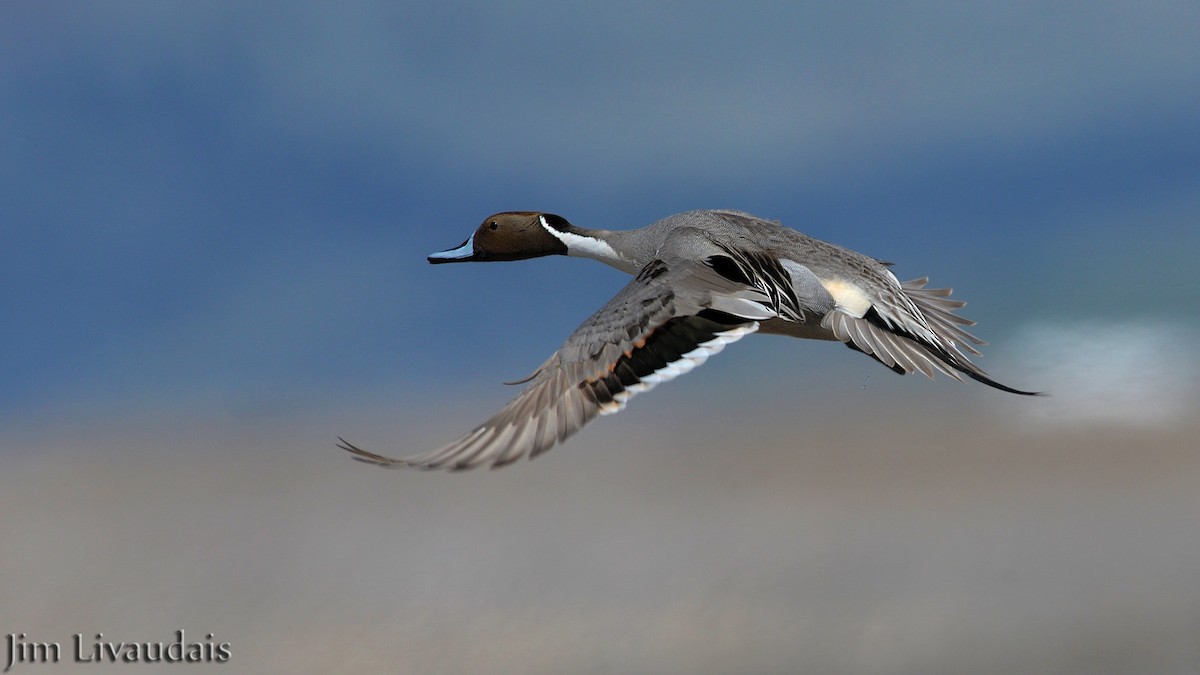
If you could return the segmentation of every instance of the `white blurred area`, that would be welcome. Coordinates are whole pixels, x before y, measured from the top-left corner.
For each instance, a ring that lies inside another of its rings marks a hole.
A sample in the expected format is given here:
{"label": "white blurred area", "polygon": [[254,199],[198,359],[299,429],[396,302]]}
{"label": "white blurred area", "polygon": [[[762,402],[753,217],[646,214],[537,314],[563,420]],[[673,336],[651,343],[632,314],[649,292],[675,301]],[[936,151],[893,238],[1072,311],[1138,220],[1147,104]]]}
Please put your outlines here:
{"label": "white blurred area", "polygon": [[[699,370],[677,387],[664,387],[534,462],[459,475],[390,471],[355,463],[334,448],[335,434],[379,451],[421,451],[470,426],[492,402],[459,402],[428,408],[357,405],[338,411],[100,420],[3,431],[6,467],[0,476],[1,627],[39,641],[68,641],[74,633],[102,632],[112,640],[169,641],[177,628],[231,642],[229,672],[364,673],[798,673],[1188,673],[1200,671],[1200,466],[1195,419],[1180,416],[1158,426],[1116,427],[1078,419],[1072,427],[1024,424],[1039,406],[1062,405],[1064,381],[1054,381],[1055,397],[1019,401],[1028,411],[1007,408],[1008,397],[980,386],[891,377],[879,368],[867,390],[853,382],[840,394],[730,409],[721,402],[720,372]],[[131,666],[62,665],[62,671],[128,672]],[[43,672],[42,667],[17,665],[12,672]]]}
{"label": "white blurred area", "polygon": [[1071,428],[1088,425],[1107,427],[1158,428],[1193,418],[1200,409],[1200,358],[1193,347],[1197,327],[1161,319],[1133,319],[1097,320],[1033,324],[1016,333],[1002,351],[998,361],[1012,361],[1014,376],[1051,394],[1035,406],[1009,401],[1028,421],[1046,427]]}

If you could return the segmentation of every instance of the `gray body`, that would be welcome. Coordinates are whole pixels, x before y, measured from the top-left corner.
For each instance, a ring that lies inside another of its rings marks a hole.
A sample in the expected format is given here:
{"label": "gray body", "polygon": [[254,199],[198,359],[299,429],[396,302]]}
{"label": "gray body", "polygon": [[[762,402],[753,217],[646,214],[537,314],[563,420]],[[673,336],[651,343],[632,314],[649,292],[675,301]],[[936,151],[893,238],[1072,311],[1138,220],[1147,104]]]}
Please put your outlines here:
{"label": "gray body", "polygon": [[634,275],[634,280],[580,326],[529,379],[523,392],[484,424],[434,452],[407,458],[391,458],[366,451],[344,441],[342,447],[362,461],[390,467],[463,470],[486,464],[496,469],[525,456],[534,457],[565,439],[596,416],[618,411],[635,395],[686,372],[744,336],[757,331],[801,338],[839,341],[870,356],[899,374],[920,372],[931,378],[937,371],[958,380],[967,377],[1009,393],[1031,395],[992,380],[965,355],[985,343],[963,329],[974,323],[953,313],[965,303],[948,299],[950,289],[926,289],[926,278],[901,283],[881,261],[739,211],[705,210],[679,213],[636,230],[615,231],[582,229],[553,214],[511,211],[489,217],[462,246],[429,256],[430,263],[509,260],[557,254],[593,258]]}

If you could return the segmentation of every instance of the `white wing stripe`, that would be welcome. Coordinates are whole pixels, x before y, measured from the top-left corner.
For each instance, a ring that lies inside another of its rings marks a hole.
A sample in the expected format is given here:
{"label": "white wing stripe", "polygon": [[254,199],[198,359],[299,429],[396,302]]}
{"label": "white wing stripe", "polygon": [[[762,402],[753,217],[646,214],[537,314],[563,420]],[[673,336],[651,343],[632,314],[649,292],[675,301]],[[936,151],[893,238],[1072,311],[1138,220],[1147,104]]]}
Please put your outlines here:
{"label": "white wing stripe", "polygon": [[712,339],[698,345],[692,350],[682,355],[680,359],[667,365],[648,375],[642,377],[638,383],[628,386],[622,391],[613,396],[613,403],[603,406],[600,411],[601,415],[613,414],[622,410],[629,399],[638,394],[649,390],[658,384],[687,373],[703,363],[711,356],[719,353],[728,345],[756,331],[760,326],[757,322],[740,325],[732,329],[716,333]]}

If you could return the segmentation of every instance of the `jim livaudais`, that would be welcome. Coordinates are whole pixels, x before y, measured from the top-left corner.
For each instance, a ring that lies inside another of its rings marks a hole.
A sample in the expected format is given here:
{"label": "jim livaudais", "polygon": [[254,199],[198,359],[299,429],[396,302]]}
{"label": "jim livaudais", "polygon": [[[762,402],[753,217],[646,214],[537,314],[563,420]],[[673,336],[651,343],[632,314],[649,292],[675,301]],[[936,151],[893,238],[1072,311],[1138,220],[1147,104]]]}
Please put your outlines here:
{"label": "jim livaudais", "polygon": [[[160,642],[131,642],[106,640],[103,633],[96,633],[92,639],[86,639],[83,633],[73,634],[71,641],[72,652],[71,660],[76,663],[222,663],[229,661],[232,654],[230,642],[214,642],[214,634],[208,633],[203,641],[187,640],[186,632],[181,629],[174,632],[174,641]],[[34,663],[59,663],[64,655],[62,645],[55,641],[48,642],[30,641],[26,633],[9,633],[6,638],[7,655],[4,672],[8,672],[15,664]]]}

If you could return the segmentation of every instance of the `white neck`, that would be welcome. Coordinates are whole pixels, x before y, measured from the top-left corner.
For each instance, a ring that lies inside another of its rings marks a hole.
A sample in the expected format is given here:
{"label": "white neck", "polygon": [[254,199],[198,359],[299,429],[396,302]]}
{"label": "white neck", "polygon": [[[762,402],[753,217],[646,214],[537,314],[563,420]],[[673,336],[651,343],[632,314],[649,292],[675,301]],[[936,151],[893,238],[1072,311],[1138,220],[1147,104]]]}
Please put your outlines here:
{"label": "white neck", "polygon": [[621,255],[606,241],[599,237],[557,230],[549,224],[544,216],[539,216],[542,227],[566,246],[569,256],[590,258],[604,263],[631,274],[637,273],[639,267],[632,261]]}

